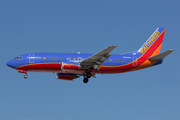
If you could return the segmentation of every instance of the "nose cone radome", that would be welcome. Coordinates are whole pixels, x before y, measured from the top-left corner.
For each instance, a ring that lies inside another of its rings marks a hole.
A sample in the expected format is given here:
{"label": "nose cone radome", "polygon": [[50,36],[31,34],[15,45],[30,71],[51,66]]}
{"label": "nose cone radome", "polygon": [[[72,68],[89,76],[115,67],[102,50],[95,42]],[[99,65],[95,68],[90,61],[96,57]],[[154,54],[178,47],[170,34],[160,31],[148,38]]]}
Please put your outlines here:
{"label": "nose cone radome", "polygon": [[13,65],[13,61],[11,60],[7,62],[6,65],[12,68],[14,68]]}

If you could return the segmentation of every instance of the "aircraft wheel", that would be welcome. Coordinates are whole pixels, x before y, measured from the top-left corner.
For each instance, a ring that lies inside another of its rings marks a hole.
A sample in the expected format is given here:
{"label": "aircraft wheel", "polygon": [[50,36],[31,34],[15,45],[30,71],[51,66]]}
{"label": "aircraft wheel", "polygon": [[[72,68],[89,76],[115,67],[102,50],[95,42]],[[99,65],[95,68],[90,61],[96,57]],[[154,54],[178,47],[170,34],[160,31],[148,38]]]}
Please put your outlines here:
{"label": "aircraft wheel", "polygon": [[28,76],[25,74],[24,77],[26,80]]}
{"label": "aircraft wheel", "polygon": [[83,81],[85,83],[87,83],[89,81],[88,78],[84,78]]}
{"label": "aircraft wheel", "polygon": [[90,78],[91,77],[91,73],[89,73],[91,72],[87,73],[87,78]]}
{"label": "aircraft wheel", "polygon": [[91,76],[92,76],[90,71],[87,70],[86,72],[86,76],[87,78],[91,78]]}

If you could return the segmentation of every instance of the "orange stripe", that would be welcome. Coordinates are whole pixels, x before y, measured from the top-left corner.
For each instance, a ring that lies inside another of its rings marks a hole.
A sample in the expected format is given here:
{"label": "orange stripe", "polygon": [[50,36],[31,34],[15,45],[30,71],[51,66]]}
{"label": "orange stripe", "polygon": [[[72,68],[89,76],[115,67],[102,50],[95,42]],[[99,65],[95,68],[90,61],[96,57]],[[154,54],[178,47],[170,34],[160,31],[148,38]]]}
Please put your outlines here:
{"label": "orange stripe", "polygon": [[156,55],[159,54],[161,49],[162,44],[162,42],[159,46],[151,56],[151,57]]}
{"label": "orange stripe", "polygon": [[[132,70],[132,71],[141,69],[149,67],[155,63],[157,61],[155,60],[146,60],[146,61],[136,68]],[[161,49],[162,44],[162,42],[159,46],[151,56],[151,57],[155,55],[159,54]]]}

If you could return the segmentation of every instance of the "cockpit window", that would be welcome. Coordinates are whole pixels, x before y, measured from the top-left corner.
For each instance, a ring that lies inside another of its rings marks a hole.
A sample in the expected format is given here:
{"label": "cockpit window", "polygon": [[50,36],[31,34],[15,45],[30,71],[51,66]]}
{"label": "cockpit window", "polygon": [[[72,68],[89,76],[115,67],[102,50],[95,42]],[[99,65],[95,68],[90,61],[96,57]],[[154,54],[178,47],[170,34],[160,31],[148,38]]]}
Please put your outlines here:
{"label": "cockpit window", "polygon": [[22,59],[22,57],[15,57],[15,59]]}

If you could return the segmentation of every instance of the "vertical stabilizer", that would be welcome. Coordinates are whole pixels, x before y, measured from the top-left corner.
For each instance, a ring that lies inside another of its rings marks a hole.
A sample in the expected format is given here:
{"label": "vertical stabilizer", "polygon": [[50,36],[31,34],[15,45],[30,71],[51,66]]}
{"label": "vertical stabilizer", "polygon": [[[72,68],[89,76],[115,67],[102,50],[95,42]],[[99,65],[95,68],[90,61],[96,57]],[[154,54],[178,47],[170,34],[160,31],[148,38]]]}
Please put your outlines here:
{"label": "vertical stabilizer", "polygon": [[164,34],[166,29],[164,28],[157,28],[155,31],[148,39],[138,51],[138,52],[147,57],[150,57],[156,55],[160,53],[161,47],[163,40]]}

